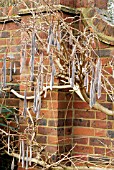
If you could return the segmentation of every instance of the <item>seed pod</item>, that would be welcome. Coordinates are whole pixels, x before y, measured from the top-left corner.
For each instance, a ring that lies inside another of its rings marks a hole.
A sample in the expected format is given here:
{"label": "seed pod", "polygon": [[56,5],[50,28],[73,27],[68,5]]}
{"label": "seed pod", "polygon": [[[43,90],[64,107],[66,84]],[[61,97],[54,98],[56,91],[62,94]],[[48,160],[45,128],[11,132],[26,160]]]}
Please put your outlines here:
{"label": "seed pod", "polygon": [[3,87],[7,86],[6,85],[6,57],[4,57],[3,62],[3,71],[2,69],[3,73]]}
{"label": "seed pod", "polygon": [[20,162],[22,154],[22,142],[20,140],[20,149],[19,158],[19,162]]}
{"label": "seed pod", "polygon": [[29,162],[30,167],[31,165],[32,153],[32,146],[30,144],[30,151]]}
{"label": "seed pod", "polygon": [[16,73],[16,64],[14,62],[13,72]]}
{"label": "seed pod", "polygon": [[10,133],[9,131],[8,140],[8,153],[9,155],[10,145]]}
{"label": "seed pod", "polygon": [[23,112],[23,116],[26,117],[27,111],[27,104],[26,95],[26,91],[25,89],[24,96],[24,107]]}
{"label": "seed pod", "polygon": [[10,62],[10,81],[14,80],[13,79],[12,74],[13,69],[12,66],[12,62]]}
{"label": "seed pod", "polygon": [[24,140],[22,140],[22,168],[24,168],[24,161],[25,155],[24,144]]}
{"label": "seed pod", "polygon": [[31,47],[31,57],[30,62],[31,72],[30,81],[33,81],[34,77],[34,64],[35,50],[35,32],[33,30],[32,34],[32,38]]}
{"label": "seed pod", "polygon": [[28,169],[28,146],[27,144],[26,156],[26,169]]}
{"label": "seed pod", "polygon": [[14,170],[14,156],[11,164],[11,170]]}

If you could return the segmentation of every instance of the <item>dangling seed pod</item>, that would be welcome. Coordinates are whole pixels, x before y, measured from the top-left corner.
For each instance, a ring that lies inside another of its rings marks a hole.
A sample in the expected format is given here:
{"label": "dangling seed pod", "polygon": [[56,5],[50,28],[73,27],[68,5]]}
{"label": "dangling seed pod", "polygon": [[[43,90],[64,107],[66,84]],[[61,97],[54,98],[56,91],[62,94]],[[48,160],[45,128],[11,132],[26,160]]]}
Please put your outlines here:
{"label": "dangling seed pod", "polygon": [[14,161],[14,156],[11,164],[11,170],[14,170],[14,164],[15,166]]}
{"label": "dangling seed pod", "polygon": [[13,70],[12,66],[12,62],[10,62],[10,81],[14,80],[13,79],[12,74]]}
{"label": "dangling seed pod", "polygon": [[30,144],[30,151],[29,162],[30,167],[31,165],[32,153],[32,146]]}
{"label": "dangling seed pod", "polygon": [[23,116],[26,117],[27,111],[27,104],[26,95],[26,91],[25,89],[24,96],[24,107],[23,112]]}
{"label": "dangling seed pod", "polygon": [[7,86],[6,85],[6,57],[4,55],[3,64],[3,70],[2,68],[3,74],[3,87]]}
{"label": "dangling seed pod", "polygon": [[24,144],[24,140],[22,140],[22,168],[24,168],[24,163],[25,153]]}
{"label": "dangling seed pod", "polygon": [[31,72],[30,81],[33,81],[34,77],[34,64],[35,50],[35,32],[33,30],[32,34],[32,38],[31,49],[31,57],[30,62]]}
{"label": "dangling seed pod", "polygon": [[26,169],[28,169],[28,146],[27,144],[26,155]]}

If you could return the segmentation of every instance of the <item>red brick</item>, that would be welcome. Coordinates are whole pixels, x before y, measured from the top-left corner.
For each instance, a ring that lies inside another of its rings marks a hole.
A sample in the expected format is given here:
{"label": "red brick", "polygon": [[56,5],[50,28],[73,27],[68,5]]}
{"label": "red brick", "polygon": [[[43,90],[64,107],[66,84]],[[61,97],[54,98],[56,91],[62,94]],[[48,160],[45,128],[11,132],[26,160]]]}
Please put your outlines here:
{"label": "red brick", "polygon": [[111,141],[107,139],[99,138],[90,138],[90,142],[89,145],[96,146],[108,147],[111,146]]}
{"label": "red brick", "polygon": [[73,105],[74,109],[84,109],[82,108],[86,109],[90,109],[89,103],[88,105],[86,102],[74,102]]}
{"label": "red brick", "polygon": [[58,144],[58,137],[56,136],[48,136],[48,144]]}
{"label": "red brick", "polygon": [[104,137],[106,137],[106,133],[107,134],[106,130],[102,129],[95,129],[95,136]]}
{"label": "red brick", "polygon": [[90,120],[78,119],[74,119],[73,122],[73,126],[79,126],[90,127]]}
{"label": "red brick", "polygon": [[54,102],[51,101],[49,102],[48,103],[48,108],[51,109],[55,110],[58,109],[58,101],[52,101]]}
{"label": "red brick", "polygon": [[106,148],[106,155],[112,157],[114,157],[114,153],[113,149]]}
{"label": "red brick", "polygon": [[102,112],[96,112],[96,119],[98,119],[105,120],[106,118],[106,114]]}
{"label": "red brick", "polygon": [[38,129],[38,134],[47,135],[57,135],[57,128],[43,127],[39,126]]}
{"label": "red brick", "polygon": [[75,112],[75,116],[73,117],[77,118],[81,118],[94,119],[95,117],[95,112],[93,111],[84,111],[86,110],[82,111],[76,110]]}
{"label": "red brick", "polygon": [[48,104],[47,105],[47,101],[42,100],[41,105],[42,109],[45,108],[47,108]]}
{"label": "red brick", "polygon": [[58,102],[58,109],[72,109],[72,103],[70,102]]}
{"label": "red brick", "polygon": [[10,22],[6,24],[6,30],[17,30],[21,27],[18,25],[21,25],[14,22]]}
{"label": "red brick", "polygon": [[75,127],[74,129],[74,133],[72,134],[76,135],[80,135],[83,136],[81,135],[86,136],[94,136],[94,129],[90,128],[79,127]]}
{"label": "red brick", "polygon": [[105,153],[105,148],[100,148],[96,147],[94,148],[95,152],[94,150],[95,154],[97,154],[104,155]]}
{"label": "red brick", "polygon": [[72,127],[67,127],[69,128],[65,128],[65,135],[72,135]]}
{"label": "red brick", "polygon": [[72,142],[72,138],[67,136],[59,136],[58,139],[59,144],[68,144]]}
{"label": "red brick", "polygon": [[85,154],[89,153],[87,154],[93,154],[93,147],[91,146],[82,146],[76,145],[74,149],[75,152],[78,153],[87,153]]}
{"label": "red brick", "polygon": [[78,0],[76,2],[76,8],[82,7],[81,6],[81,2],[82,1]]}
{"label": "red brick", "polygon": [[40,112],[40,116],[42,117],[43,115],[43,118],[50,118],[51,120],[51,118],[55,119],[58,118],[58,111],[54,110],[56,111],[50,110],[47,109],[47,110],[42,109]]}
{"label": "red brick", "polygon": [[58,118],[66,118],[64,119],[68,118],[66,119],[71,118],[73,117],[73,110],[61,110],[63,111],[58,111]]}
{"label": "red brick", "polygon": [[51,153],[56,153],[58,149],[58,147],[56,146],[46,146],[45,151]]}
{"label": "red brick", "polygon": [[88,145],[88,143],[89,139],[84,137],[75,137],[73,140],[74,143],[77,144]]}
{"label": "red brick", "polygon": [[91,122],[91,127],[96,128],[100,128],[107,129],[107,122],[105,121],[99,120],[95,120]]}
{"label": "red brick", "polygon": [[36,140],[39,144],[40,143],[44,144],[47,143],[47,136],[39,135],[36,136]]}
{"label": "red brick", "polygon": [[17,99],[18,100],[14,99],[10,100],[12,99],[7,99],[6,101],[6,105],[9,106],[15,106],[15,107],[19,106],[19,100]]}
{"label": "red brick", "polygon": [[0,39],[0,46],[2,46],[6,45],[6,39]]}
{"label": "red brick", "polygon": [[51,91],[47,93],[46,100],[57,100],[58,98],[58,92]]}
{"label": "red brick", "polygon": [[107,8],[107,4],[108,0],[99,0],[101,1],[98,0],[93,1],[95,2],[95,6],[102,9],[106,9]]}

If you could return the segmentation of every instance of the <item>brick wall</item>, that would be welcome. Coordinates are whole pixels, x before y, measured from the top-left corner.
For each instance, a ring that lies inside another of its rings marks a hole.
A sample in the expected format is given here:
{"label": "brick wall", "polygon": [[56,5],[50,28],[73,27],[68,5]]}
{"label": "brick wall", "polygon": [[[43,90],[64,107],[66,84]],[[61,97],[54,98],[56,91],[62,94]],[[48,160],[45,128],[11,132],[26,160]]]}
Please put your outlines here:
{"label": "brick wall", "polygon": [[103,9],[107,8],[107,4],[108,0],[104,0],[106,1],[102,0],[98,1],[100,0],[66,0],[68,1],[64,0],[60,0],[60,3],[63,5],[69,6],[74,8],[87,7],[85,8],[92,7],[97,7]]}
{"label": "brick wall", "polygon": [[[108,161],[113,159],[113,151],[114,135],[113,126],[114,128],[113,116],[107,116],[103,113],[92,109],[84,102],[80,100],[76,94],[72,94],[67,90],[55,90],[48,93],[47,97],[42,101],[42,109],[39,117],[44,117],[38,123],[36,140],[37,142],[46,146],[44,154],[47,152],[52,153],[56,153],[57,152],[60,157],[64,153],[68,153],[73,146],[74,148],[70,155],[75,157],[75,161],[74,163],[78,166],[84,165],[90,166],[90,165],[94,166],[94,163],[99,163],[99,159],[96,158],[96,155],[100,157],[100,163],[105,164],[104,161]],[[3,64],[2,59],[6,53],[9,54],[13,54],[15,58],[11,61],[16,64],[16,71],[13,75],[13,79],[11,82],[13,85],[15,90],[21,92],[19,93],[24,94],[24,90],[27,88],[24,82],[29,78],[28,69],[29,58],[27,59],[25,71],[20,76],[20,67],[21,47],[21,43],[23,35],[21,34],[20,25],[16,22],[8,22],[4,23],[0,23],[0,73]],[[83,7],[91,7],[91,5],[96,6],[100,8],[106,8],[107,1],[101,1],[97,0],[85,1],[61,0],[61,4],[76,8]],[[112,52],[113,54],[114,47],[100,42],[100,53],[102,60],[103,65],[110,74],[111,70],[109,66],[107,61],[110,61],[110,56]],[[15,107],[21,109],[23,105],[23,101],[18,99],[12,94],[8,94],[4,101],[2,92],[0,98],[0,103],[11,107]],[[99,101],[110,108],[112,107],[107,95],[103,90],[102,96]],[[21,18],[21,22],[27,23],[29,19],[30,15],[22,15]],[[20,116],[21,127],[20,131],[26,127],[26,123],[24,119]],[[7,69],[7,83],[9,80],[9,74],[10,60],[6,61]],[[28,87],[27,95],[33,94]],[[54,154],[52,158],[54,161],[58,154]],[[32,101],[28,101],[28,106],[32,105]],[[18,170],[23,169],[20,164]],[[14,7],[13,11],[14,10],[18,14]],[[112,79],[112,86],[114,83]],[[42,33],[41,36],[45,37]],[[7,15],[9,13],[7,10]],[[112,77],[107,77],[110,79]]]}

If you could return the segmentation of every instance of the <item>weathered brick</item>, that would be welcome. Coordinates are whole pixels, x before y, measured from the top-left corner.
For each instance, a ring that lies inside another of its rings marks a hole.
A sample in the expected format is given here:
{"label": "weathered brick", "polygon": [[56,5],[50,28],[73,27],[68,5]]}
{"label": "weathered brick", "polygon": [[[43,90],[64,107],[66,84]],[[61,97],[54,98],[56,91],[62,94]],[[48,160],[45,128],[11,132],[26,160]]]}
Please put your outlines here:
{"label": "weathered brick", "polygon": [[72,135],[72,127],[68,127],[70,128],[65,128],[65,135]]}
{"label": "weathered brick", "polygon": [[2,31],[1,33],[0,31],[0,38],[9,38],[10,36],[10,32],[6,31]]}
{"label": "weathered brick", "polygon": [[93,111],[84,111],[86,110],[83,111],[75,110],[75,116],[73,117],[78,118],[80,118],[93,119],[95,118],[95,112]]}
{"label": "weathered brick", "polygon": [[56,146],[46,146],[45,151],[51,153],[56,153],[58,149],[58,147]]}
{"label": "weathered brick", "polygon": [[12,99],[7,99],[6,101],[6,105],[9,106],[13,106],[18,107],[19,105],[19,100],[18,99],[14,99],[10,100]]}
{"label": "weathered brick", "polygon": [[42,109],[40,112],[40,116],[42,117],[43,115],[43,118],[48,118],[52,119],[50,118],[54,119],[58,118],[58,111],[56,110],[52,111],[54,110],[50,110],[46,109],[48,110]]}
{"label": "weathered brick", "polygon": [[96,128],[101,128],[106,129],[107,127],[107,122],[106,121],[98,120],[93,120],[95,121],[91,121],[91,127]]}
{"label": "weathered brick", "polygon": [[39,143],[43,143],[41,144],[47,143],[47,136],[39,135],[36,136],[36,141]]}
{"label": "weathered brick", "polygon": [[69,144],[70,143],[71,145],[72,142],[72,138],[67,136],[59,136],[58,139],[58,143],[61,144]]}
{"label": "weathered brick", "polygon": [[38,129],[38,133],[44,135],[57,135],[58,131],[58,129],[56,128],[45,127],[41,126],[43,127],[39,126]]}
{"label": "weathered brick", "polygon": [[38,125],[45,126],[47,126],[47,120],[45,119],[41,119],[40,121],[39,119]]}
{"label": "weathered brick", "polygon": [[91,146],[87,146],[81,145],[83,146],[77,145],[76,145],[74,149],[75,152],[78,153],[84,153],[93,154],[93,147]]}
{"label": "weathered brick", "polygon": [[82,126],[89,127],[90,127],[90,120],[78,119],[74,119],[73,122],[73,126],[81,126],[84,127]]}
{"label": "weathered brick", "polygon": [[73,111],[71,110],[66,110],[64,111],[63,109],[62,111],[58,111],[58,118],[66,118],[64,119],[68,118],[72,118],[73,114]]}
{"label": "weathered brick", "polygon": [[89,103],[88,105],[86,102],[77,102],[79,101],[73,103],[73,108],[76,109],[84,109],[82,108],[86,109],[90,109]]}
{"label": "weathered brick", "polygon": [[95,152],[94,150],[95,154],[97,154],[104,155],[105,153],[105,148],[96,147],[94,148]]}
{"label": "weathered brick", "polygon": [[97,146],[108,147],[111,145],[111,141],[109,139],[97,138],[90,138],[90,143],[89,144],[93,146]]}
{"label": "weathered brick", "polygon": [[77,144],[88,145],[88,143],[89,139],[84,137],[82,137],[80,136],[79,138],[77,137],[76,136],[73,140],[73,142]]}
{"label": "weathered brick", "polygon": [[106,114],[102,112],[96,112],[96,119],[98,119],[105,120],[106,118]]}
{"label": "weathered brick", "polygon": [[107,136],[111,138],[114,138],[114,131],[112,130],[108,130],[107,132]]}

